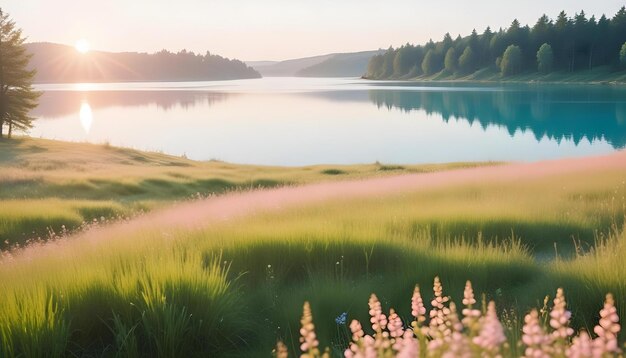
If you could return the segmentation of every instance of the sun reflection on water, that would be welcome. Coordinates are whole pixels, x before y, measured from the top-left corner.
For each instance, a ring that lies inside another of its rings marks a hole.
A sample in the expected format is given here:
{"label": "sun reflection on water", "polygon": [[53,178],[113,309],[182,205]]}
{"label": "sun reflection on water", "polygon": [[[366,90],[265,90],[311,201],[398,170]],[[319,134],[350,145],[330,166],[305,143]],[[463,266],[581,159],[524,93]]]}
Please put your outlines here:
{"label": "sun reflection on water", "polygon": [[92,124],[93,120],[93,116],[92,109],[88,102],[84,101],[83,101],[80,108],[79,115],[80,122],[86,134],[88,134],[90,131]]}

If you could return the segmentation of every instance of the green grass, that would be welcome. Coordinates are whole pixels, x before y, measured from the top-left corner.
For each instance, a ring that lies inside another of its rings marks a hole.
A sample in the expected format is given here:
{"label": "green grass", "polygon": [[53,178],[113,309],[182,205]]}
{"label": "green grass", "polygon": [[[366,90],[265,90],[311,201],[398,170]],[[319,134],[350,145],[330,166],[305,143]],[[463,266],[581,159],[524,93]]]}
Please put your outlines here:
{"label": "green grass", "polygon": [[479,70],[471,74],[465,75],[452,74],[448,73],[444,70],[435,74],[428,76],[424,75],[412,78],[401,78],[401,80],[444,82],[496,82],[519,83],[545,83],[590,84],[626,84],[626,71],[615,72],[610,67],[600,67],[590,70],[582,70],[574,72],[560,71],[544,74],[536,72],[526,72],[505,77],[502,77],[499,71],[494,67]]}
{"label": "green grass", "polygon": [[[63,142],[23,137],[11,140],[0,139],[0,246],[0,250],[34,239],[47,237],[49,231],[60,232],[63,225],[69,232],[94,219],[123,217],[165,206],[172,202],[227,192],[301,184],[329,180],[351,179],[391,174],[387,166],[377,163],[366,165],[338,166],[315,166],[292,168],[237,165],[214,161],[199,162],[168,155],[102,145]],[[397,167],[393,172],[416,173],[480,165],[467,163]]]}
{"label": "green grass", "polygon": [[[346,327],[337,326],[333,318],[343,313],[366,322],[368,295],[375,291],[386,309],[393,305],[404,318],[408,315],[413,284],[419,283],[427,300],[434,275],[441,276],[446,292],[459,302],[466,279],[472,280],[476,291],[497,302],[499,309],[514,310],[518,315],[541,304],[545,295],[552,295],[558,286],[565,287],[576,327],[591,325],[607,291],[614,292],[622,318],[626,317],[622,303],[626,301],[626,272],[622,264],[626,249],[626,236],[621,229],[625,213],[626,168],[614,168],[577,175],[467,184],[381,197],[335,201],[295,208],[287,212],[263,213],[198,230],[146,231],[96,242],[73,240],[49,247],[39,247],[0,264],[0,333],[3,338],[4,355],[53,356],[268,356],[277,339],[283,339],[292,350],[296,347],[302,303],[310,300],[320,341],[340,349],[346,340]],[[321,173],[334,168],[350,173],[353,167],[315,167],[309,177],[305,168],[291,169],[300,182],[355,175]],[[286,174],[265,169],[269,179]],[[374,164],[369,173],[388,173]],[[182,170],[160,169],[182,173],[188,167],[178,166]]]}
{"label": "green grass", "polygon": [[27,244],[29,240],[47,240],[50,236],[61,235],[64,228],[68,229],[80,227],[87,221],[124,217],[128,216],[138,208],[133,209],[112,201],[61,200],[57,199],[26,199],[22,200],[13,199],[1,201],[0,212],[0,237],[7,241],[0,244],[0,249],[16,243]]}

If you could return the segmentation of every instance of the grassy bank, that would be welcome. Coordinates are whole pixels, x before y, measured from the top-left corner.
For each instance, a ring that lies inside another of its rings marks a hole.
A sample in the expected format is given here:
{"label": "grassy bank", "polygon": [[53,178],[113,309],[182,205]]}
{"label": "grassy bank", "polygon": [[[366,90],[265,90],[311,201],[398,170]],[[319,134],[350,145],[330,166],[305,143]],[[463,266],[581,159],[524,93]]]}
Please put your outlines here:
{"label": "grassy bank", "polygon": [[[348,339],[347,326],[336,323],[334,318],[347,311],[347,317],[367,321],[367,297],[375,291],[385,307],[394,306],[403,317],[409,316],[412,286],[419,282],[427,300],[434,275],[440,275],[447,292],[459,303],[465,281],[471,279],[476,291],[497,302],[500,314],[504,309],[519,320],[529,307],[542,306],[543,297],[563,285],[573,312],[574,327],[591,325],[607,291],[615,293],[620,315],[626,317],[623,303],[626,299],[626,272],[621,265],[626,239],[621,229],[625,212],[626,168],[619,167],[576,175],[558,175],[523,181],[515,178],[495,183],[458,184],[451,187],[362,199],[334,201],[234,220],[200,230],[145,231],[129,237],[121,236],[94,242],[76,240],[37,249],[0,263],[0,331],[5,355],[50,356],[157,356],[268,356],[277,338],[283,339],[292,350],[296,348],[302,301],[311,301],[320,340],[340,350]],[[301,180],[318,180],[303,175]],[[317,179],[327,174],[315,173]]]}
{"label": "grassy bank", "polygon": [[25,137],[11,140],[0,140],[0,249],[23,243],[27,240],[47,237],[51,231],[58,233],[64,229],[71,231],[94,219],[126,217],[166,205],[176,201],[233,191],[301,184],[329,180],[351,179],[398,173],[423,172],[477,165],[473,164],[423,165],[419,166],[390,166],[379,164],[344,166],[315,166],[292,168],[237,165],[214,161],[200,162],[163,154],[109,146],[80,143],[71,143]]}
{"label": "grassy bank", "polygon": [[420,82],[436,82],[453,83],[457,82],[462,83],[470,82],[485,83],[517,83],[566,84],[585,84],[622,85],[626,84],[626,71],[615,72],[611,68],[605,67],[599,67],[592,70],[582,70],[574,72],[560,71],[544,74],[536,72],[524,72],[519,74],[503,77],[498,70],[494,68],[482,69],[478,71],[467,75],[453,74],[449,73],[445,70],[432,75],[423,75],[415,77],[409,77],[387,78],[384,80],[400,80]]}

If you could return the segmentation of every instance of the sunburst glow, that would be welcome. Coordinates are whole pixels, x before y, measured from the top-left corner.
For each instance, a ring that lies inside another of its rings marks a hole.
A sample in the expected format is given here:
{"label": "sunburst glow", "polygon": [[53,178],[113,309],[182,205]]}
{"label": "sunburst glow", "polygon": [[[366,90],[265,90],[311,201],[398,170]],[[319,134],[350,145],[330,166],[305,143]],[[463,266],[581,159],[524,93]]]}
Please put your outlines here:
{"label": "sunburst glow", "polygon": [[90,44],[87,40],[83,39],[79,39],[75,44],[75,47],[77,51],[83,54],[89,52],[90,48]]}

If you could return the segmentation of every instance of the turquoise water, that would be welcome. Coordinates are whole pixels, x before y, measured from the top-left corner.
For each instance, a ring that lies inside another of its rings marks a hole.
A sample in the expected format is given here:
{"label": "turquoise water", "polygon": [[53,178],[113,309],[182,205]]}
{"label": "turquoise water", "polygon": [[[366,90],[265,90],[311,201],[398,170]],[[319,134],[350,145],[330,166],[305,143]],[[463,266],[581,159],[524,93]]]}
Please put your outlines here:
{"label": "turquoise water", "polygon": [[255,80],[212,82],[88,84],[72,85],[40,85],[44,92],[40,106],[32,113],[37,119],[30,135],[36,137],[109,144],[147,150],[155,150],[199,160],[215,159],[236,163],[279,165],[382,163],[423,163],[469,161],[526,161],[600,154],[622,149],[626,144],[626,88],[605,86],[517,85],[418,85],[407,83],[377,82],[355,79],[266,78]]}

